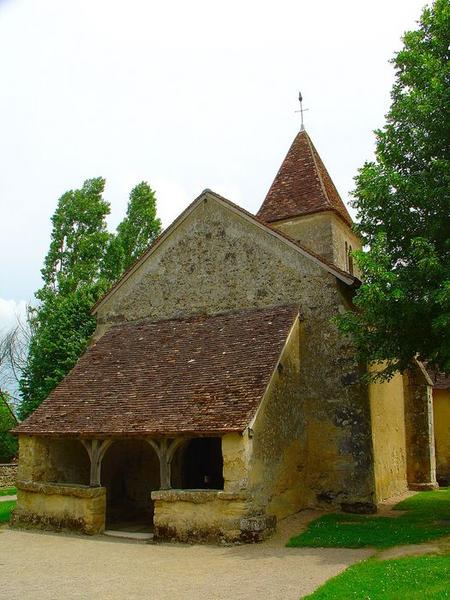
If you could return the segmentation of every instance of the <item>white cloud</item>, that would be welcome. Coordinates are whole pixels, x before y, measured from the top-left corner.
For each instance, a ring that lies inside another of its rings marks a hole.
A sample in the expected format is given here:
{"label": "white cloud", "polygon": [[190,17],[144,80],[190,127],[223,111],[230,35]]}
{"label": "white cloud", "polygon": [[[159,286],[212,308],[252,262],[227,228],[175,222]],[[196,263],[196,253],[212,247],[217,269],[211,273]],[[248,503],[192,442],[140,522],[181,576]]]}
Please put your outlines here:
{"label": "white cloud", "polygon": [[25,300],[17,301],[0,298],[0,334],[4,333],[16,325],[18,319],[25,321],[27,304]]}

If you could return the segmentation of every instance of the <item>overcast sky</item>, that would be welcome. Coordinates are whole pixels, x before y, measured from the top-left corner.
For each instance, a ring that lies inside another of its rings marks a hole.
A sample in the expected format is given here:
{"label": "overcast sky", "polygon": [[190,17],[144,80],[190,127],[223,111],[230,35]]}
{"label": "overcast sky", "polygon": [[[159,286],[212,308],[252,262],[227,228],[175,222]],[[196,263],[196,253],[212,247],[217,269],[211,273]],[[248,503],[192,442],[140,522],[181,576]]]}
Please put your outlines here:
{"label": "overcast sky", "polygon": [[80,186],[85,179],[101,175],[107,179],[106,196],[112,206],[109,226],[113,230],[124,214],[130,189],[141,180],[147,180],[157,192],[159,214],[165,227],[205,188],[209,187],[253,212],[257,210],[299,126],[297,98],[299,88],[303,92],[307,128],[345,202],[357,170],[372,155],[374,143],[373,129],[383,124],[394,74],[388,61],[401,46],[402,32],[415,27],[425,0],[317,0],[313,2],[302,0],[204,0],[124,0],[0,0],[0,331],[40,286],[40,268],[49,243],[50,218],[62,192]]}

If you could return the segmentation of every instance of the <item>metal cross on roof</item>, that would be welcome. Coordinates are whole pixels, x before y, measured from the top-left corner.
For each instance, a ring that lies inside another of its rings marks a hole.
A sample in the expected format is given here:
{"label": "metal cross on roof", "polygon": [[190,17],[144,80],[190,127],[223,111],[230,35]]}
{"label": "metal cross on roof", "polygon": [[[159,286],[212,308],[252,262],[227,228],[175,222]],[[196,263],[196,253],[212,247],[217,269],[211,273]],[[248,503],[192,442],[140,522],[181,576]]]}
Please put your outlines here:
{"label": "metal cross on roof", "polygon": [[302,103],[303,99],[301,92],[299,92],[299,96],[298,98],[300,105],[300,110],[295,111],[296,113],[300,113],[301,115],[301,126],[300,131],[303,131],[304,129],[304,124],[303,113],[309,110],[310,109],[305,108],[304,110]]}

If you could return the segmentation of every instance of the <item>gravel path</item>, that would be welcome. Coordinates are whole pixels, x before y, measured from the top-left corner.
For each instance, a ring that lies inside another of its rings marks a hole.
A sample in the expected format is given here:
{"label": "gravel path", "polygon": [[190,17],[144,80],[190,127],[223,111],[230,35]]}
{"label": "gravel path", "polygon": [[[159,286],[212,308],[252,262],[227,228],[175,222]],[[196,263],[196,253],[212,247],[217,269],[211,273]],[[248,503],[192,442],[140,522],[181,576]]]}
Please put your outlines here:
{"label": "gravel path", "polygon": [[6,495],[4,496],[0,496],[0,502],[14,501],[17,500],[17,496],[15,495]]}
{"label": "gravel path", "polygon": [[73,600],[191,600],[297,600],[351,564],[370,555],[371,550],[329,549],[285,549],[284,544],[290,535],[298,532],[315,514],[308,510],[294,517],[281,522],[280,530],[273,539],[261,544],[229,547],[166,544],[156,545],[129,542],[100,536],[92,538],[87,537],[4,529],[0,530],[0,550],[1,596],[10,600]]}

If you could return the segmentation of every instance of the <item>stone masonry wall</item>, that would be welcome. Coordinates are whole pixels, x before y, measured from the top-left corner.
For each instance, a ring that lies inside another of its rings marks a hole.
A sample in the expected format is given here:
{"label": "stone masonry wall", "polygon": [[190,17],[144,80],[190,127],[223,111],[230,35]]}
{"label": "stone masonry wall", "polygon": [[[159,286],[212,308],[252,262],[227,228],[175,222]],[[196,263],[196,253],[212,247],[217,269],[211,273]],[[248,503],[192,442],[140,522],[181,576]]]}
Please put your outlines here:
{"label": "stone masonry wall", "polygon": [[355,363],[350,345],[338,332],[331,319],[346,305],[336,278],[315,262],[234,211],[207,195],[201,203],[171,234],[97,309],[98,326],[96,336],[101,336],[113,323],[147,317],[159,319],[202,313],[213,314],[229,310],[297,303],[303,316],[302,373],[299,390],[299,410],[304,416],[303,424],[299,424],[298,441],[303,460],[297,476],[308,486],[308,505],[337,505],[348,509],[372,507],[375,497],[372,450],[370,435],[370,411],[367,388],[359,383],[360,371]]}
{"label": "stone masonry wall", "polygon": [[0,464],[0,489],[3,487],[13,487],[16,485],[18,465],[16,464]]}

